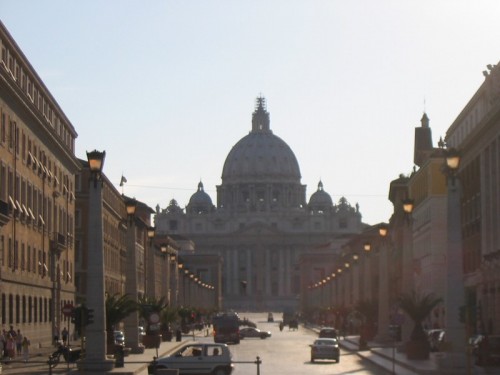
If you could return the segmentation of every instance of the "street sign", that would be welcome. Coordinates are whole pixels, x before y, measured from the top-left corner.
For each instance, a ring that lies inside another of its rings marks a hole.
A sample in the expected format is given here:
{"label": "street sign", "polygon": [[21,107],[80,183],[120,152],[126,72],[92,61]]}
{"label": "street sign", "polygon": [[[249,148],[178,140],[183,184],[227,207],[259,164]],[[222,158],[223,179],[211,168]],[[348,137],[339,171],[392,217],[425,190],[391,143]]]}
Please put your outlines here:
{"label": "street sign", "polygon": [[65,304],[62,308],[62,312],[64,316],[69,317],[72,315],[74,308],[75,307],[71,304]]}

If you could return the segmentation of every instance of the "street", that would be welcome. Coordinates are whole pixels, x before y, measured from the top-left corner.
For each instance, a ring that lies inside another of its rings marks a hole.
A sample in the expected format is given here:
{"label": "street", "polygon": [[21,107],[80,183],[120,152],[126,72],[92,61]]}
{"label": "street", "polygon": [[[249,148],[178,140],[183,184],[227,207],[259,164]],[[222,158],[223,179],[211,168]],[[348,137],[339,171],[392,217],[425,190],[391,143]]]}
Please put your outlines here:
{"label": "street", "polygon": [[275,322],[267,323],[267,313],[262,313],[240,313],[240,318],[247,318],[257,324],[257,328],[272,332],[272,337],[265,339],[254,338],[242,340],[239,345],[230,345],[230,349],[233,354],[235,365],[234,375],[257,375],[257,366],[253,363],[237,363],[241,362],[254,362],[258,355],[262,362],[260,366],[260,375],[267,375],[284,374],[288,375],[319,374],[356,374],[360,375],[375,374],[387,374],[386,371],[362,360],[355,354],[341,349],[340,361],[337,365],[334,361],[322,361],[310,362],[310,350],[309,346],[318,335],[314,332],[301,326],[298,330],[292,331],[285,327],[281,333],[279,327],[279,321],[282,313],[274,313]]}

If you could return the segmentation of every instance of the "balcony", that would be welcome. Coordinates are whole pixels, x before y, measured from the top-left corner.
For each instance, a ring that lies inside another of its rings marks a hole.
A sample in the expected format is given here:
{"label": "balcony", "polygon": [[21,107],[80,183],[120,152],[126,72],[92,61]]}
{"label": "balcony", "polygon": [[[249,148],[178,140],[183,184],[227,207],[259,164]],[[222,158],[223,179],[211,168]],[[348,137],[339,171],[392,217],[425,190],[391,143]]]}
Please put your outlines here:
{"label": "balcony", "polygon": [[55,232],[53,232],[51,237],[52,237],[50,241],[50,247],[52,251],[59,255],[62,251],[66,250],[67,246],[66,245],[66,238],[63,234]]}
{"label": "balcony", "polygon": [[9,207],[8,203],[1,200],[0,201],[0,227],[2,227],[7,224],[10,220],[9,211]]}

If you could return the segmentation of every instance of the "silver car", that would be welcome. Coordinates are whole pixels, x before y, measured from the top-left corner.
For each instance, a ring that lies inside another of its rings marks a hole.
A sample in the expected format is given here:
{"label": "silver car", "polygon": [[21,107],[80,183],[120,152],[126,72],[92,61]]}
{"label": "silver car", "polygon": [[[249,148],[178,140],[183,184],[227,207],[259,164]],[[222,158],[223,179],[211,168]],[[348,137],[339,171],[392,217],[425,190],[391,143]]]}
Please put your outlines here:
{"label": "silver car", "polygon": [[171,355],[159,359],[155,362],[151,362],[148,368],[148,374],[155,374],[155,369],[179,369],[179,374],[200,374],[223,375],[230,375],[233,369],[232,356],[227,345],[212,343],[207,344],[201,343],[194,343],[185,345]]}
{"label": "silver car", "polygon": [[334,360],[338,363],[339,361],[340,351],[337,339],[333,338],[320,338],[316,339],[312,345],[310,345],[311,349],[311,362],[313,362],[317,359],[330,359]]}

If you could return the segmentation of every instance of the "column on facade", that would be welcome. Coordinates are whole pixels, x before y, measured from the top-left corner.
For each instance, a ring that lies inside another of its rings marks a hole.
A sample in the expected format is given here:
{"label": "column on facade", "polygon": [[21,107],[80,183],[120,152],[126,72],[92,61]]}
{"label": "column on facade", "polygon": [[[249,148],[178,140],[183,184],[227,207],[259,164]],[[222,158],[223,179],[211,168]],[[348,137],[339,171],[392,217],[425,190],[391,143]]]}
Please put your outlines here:
{"label": "column on facade", "polygon": [[288,245],[285,249],[285,265],[286,269],[285,276],[285,295],[291,295],[291,281],[294,271],[291,266],[291,261],[293,257],[293,249],[289,246]]}
{"label": "column on facade", "polygon": [[231,266],[233,270],[233,274],[234,280],[232,283],[233,291],[232,291],[234,295],[238,296],[240,293],[240,285],[241,279],[239,271],[239,266],[238,251],[234,248],[231,252]]}
{"label": "column on facade", "polygon": [[278,294],[280,296],[284,296],[285,292],[285,276],[287,271],[285,263],[285,249],[281,246],[278,251],[279,253],[279,257],[278,272],[279,276],[278,281],[279,285]]}
{"label": "column on facade", "polygon": [[270,296],[271,294],[271,275],[272,277],[271,271],[272,273],[271,266],[271,257],[270,250],[266,249],[262,251],[266,252],[265,253],[265,269],[266,271],[264,275],[265,281],[265,290],[264,295],[266,296]]}
{"label": "column on facade", "polygon": [[224,289],[225,289],[223,294],[227,295],[231,295],[232,279],[232,272],[231,265],[230,261],[231,261],[229,256],[231,252],[227,249],[225,249],[223,253],[224,260],[225,264],[224,271],[225,269],[225,282]]}
{"label": "column on facade", "polygon": [[247,283],[246,288],[247,296],[251,296],[253,294],[252,275],[251,269],[252,265],[252,254],[251,250],[248,248],[245,250],[246,254],[246,279]]}

